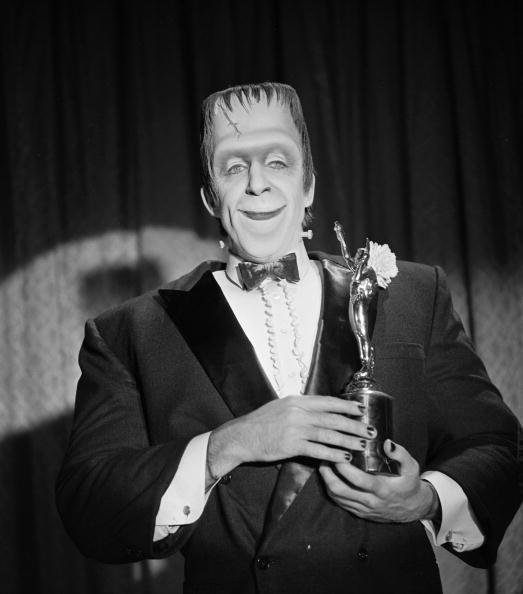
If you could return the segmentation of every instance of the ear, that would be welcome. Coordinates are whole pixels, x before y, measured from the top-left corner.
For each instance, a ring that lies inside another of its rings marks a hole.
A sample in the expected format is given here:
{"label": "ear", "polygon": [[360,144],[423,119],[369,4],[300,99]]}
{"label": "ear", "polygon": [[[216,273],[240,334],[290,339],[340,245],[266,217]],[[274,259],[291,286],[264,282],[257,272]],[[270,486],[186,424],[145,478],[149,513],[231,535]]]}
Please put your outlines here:
{"label": "ear", "polygon": [[315,184],[315,175],[313,174],[311,186],[305,195],[305,198],[304,203],[305,207],[310,207],[312,204],[314,200]]}
{"label": "ear", "polygon": [[204,190],[203,185],[200,189],[200,195],[204,206],[211,216],[216,217],[214,218],[219,218],[219,215],[217,207],[213,207],[207,197]]}

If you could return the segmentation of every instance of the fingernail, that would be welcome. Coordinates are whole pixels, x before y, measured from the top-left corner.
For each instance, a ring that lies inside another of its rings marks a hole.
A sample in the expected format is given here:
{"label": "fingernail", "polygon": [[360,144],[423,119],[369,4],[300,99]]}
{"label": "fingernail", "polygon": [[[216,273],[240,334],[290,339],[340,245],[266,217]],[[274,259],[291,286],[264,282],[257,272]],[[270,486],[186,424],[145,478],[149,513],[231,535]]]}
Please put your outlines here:
{"label": "fingernail", "polygon": [[361,439],[360,442],[361,447],[364,449],[366,448],[367,442],[365,439]]}
{"label": "fingernail", "polygon": [[364,414],[366,413],[367,409],[364,405],[359,405],[358,408],[361,413]]}
{"label": "fingernail", "polygon": [[369,436],[373,437],[377,434],[377,430],[373,427],[372,426],[368,426],[367,428],[367,432],[369,435]]}
{"label": "fingernail", "polygon": [[388,440],[390,441],[390,449],[391,451],[395,451],[396,447],[396,445],[392,440]]}
{"label": "fingernail", "polygon": [[350,452],[346,452],[345,455],[345,460],[346,458],[347,462],[350,462],[351,461],[353,457],[351,453]]}

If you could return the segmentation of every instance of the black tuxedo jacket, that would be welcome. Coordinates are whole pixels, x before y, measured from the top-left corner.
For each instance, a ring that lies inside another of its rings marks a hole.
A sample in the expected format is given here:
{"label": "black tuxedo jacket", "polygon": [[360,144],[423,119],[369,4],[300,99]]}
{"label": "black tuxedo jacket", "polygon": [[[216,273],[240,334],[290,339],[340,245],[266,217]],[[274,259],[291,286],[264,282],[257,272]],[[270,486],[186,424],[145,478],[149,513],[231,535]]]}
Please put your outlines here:
{"label": "black tuxedo jacket", "polygon": [[[169,555],[180,547],[186,559],[186,592],[249,593],[440,592],[439,577],[432,550],[421,522],[380,524],[362,520],[341,509],[326,496],[319,473],[314,470],[296,498],[278,522],[268,520],[267,512],[280,467],[275,464],[243,464],[213,490],[200,520],[153,544],[154,523],[161,497],[174,476],[188,440],[276,397],[235,317],[211,274],[224,264],[211,261],[161,290],[141,296],[88,322],[80,356],[82,375],[78,385],[74,424],[68,450],[57,484],[57,504],[69,533],[85,555],[113,564]],[[450,297],[440,269],[400,262],[398,276],[375,302],[374,342],[377,380],[394,399],[394,438],[417,459],[422,470],[433,469],[446,473],[463,487],[487,540],[481,549],[460,556],[478,567],[494,560],[499,542],[519,503],[516,473],[516,437],[518,424],[495,390],[452,308]],[[356,343],[347,320],[348,271],[331,257],[312,255],[323,275],[323,303],[307,393],[336,394],[359,365]]]}

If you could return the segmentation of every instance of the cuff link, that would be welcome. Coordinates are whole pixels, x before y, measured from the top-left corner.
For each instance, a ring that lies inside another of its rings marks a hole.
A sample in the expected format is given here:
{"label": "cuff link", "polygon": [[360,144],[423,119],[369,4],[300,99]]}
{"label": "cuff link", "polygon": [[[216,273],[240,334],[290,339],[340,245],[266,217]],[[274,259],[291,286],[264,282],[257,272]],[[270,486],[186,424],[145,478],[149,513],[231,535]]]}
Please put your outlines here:
{"label": "cuff link", "polygon": [[465,538],[454,534],[453,530],[449,530],[445,536],[445,542],[450,543],[453,548],[458,552],[464,549],[467,542]]}

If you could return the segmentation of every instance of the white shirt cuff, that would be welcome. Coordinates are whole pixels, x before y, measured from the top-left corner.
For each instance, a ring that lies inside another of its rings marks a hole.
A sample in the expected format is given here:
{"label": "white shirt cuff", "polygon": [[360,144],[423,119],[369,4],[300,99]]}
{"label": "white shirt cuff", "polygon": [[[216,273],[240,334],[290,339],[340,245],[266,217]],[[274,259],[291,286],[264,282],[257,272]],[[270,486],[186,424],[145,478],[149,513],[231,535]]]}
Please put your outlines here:
{"label": "white shirt cuff", "polygon": [[441,506],[441,525],[437,535],[433,521],[421,520],[435,545],[440,545],[448,543],[458,552],[463,552],[479,548],[485,541],[467,497],[460,485],[455,481],[443,473],[436,471],[427,471],[421,475],[421,478],[431,483],[437,491]]}
{"label": "white shirt cuff", "polygon": [[177,531],[180,526],[193,523],[198,520],[202,513],[212,488],[205,492],[207,449],[210,432],[195,437],[188,443],[180,461],[178,468],[169,486],[162,497],[156,519],[153,541],[159,540]]}

